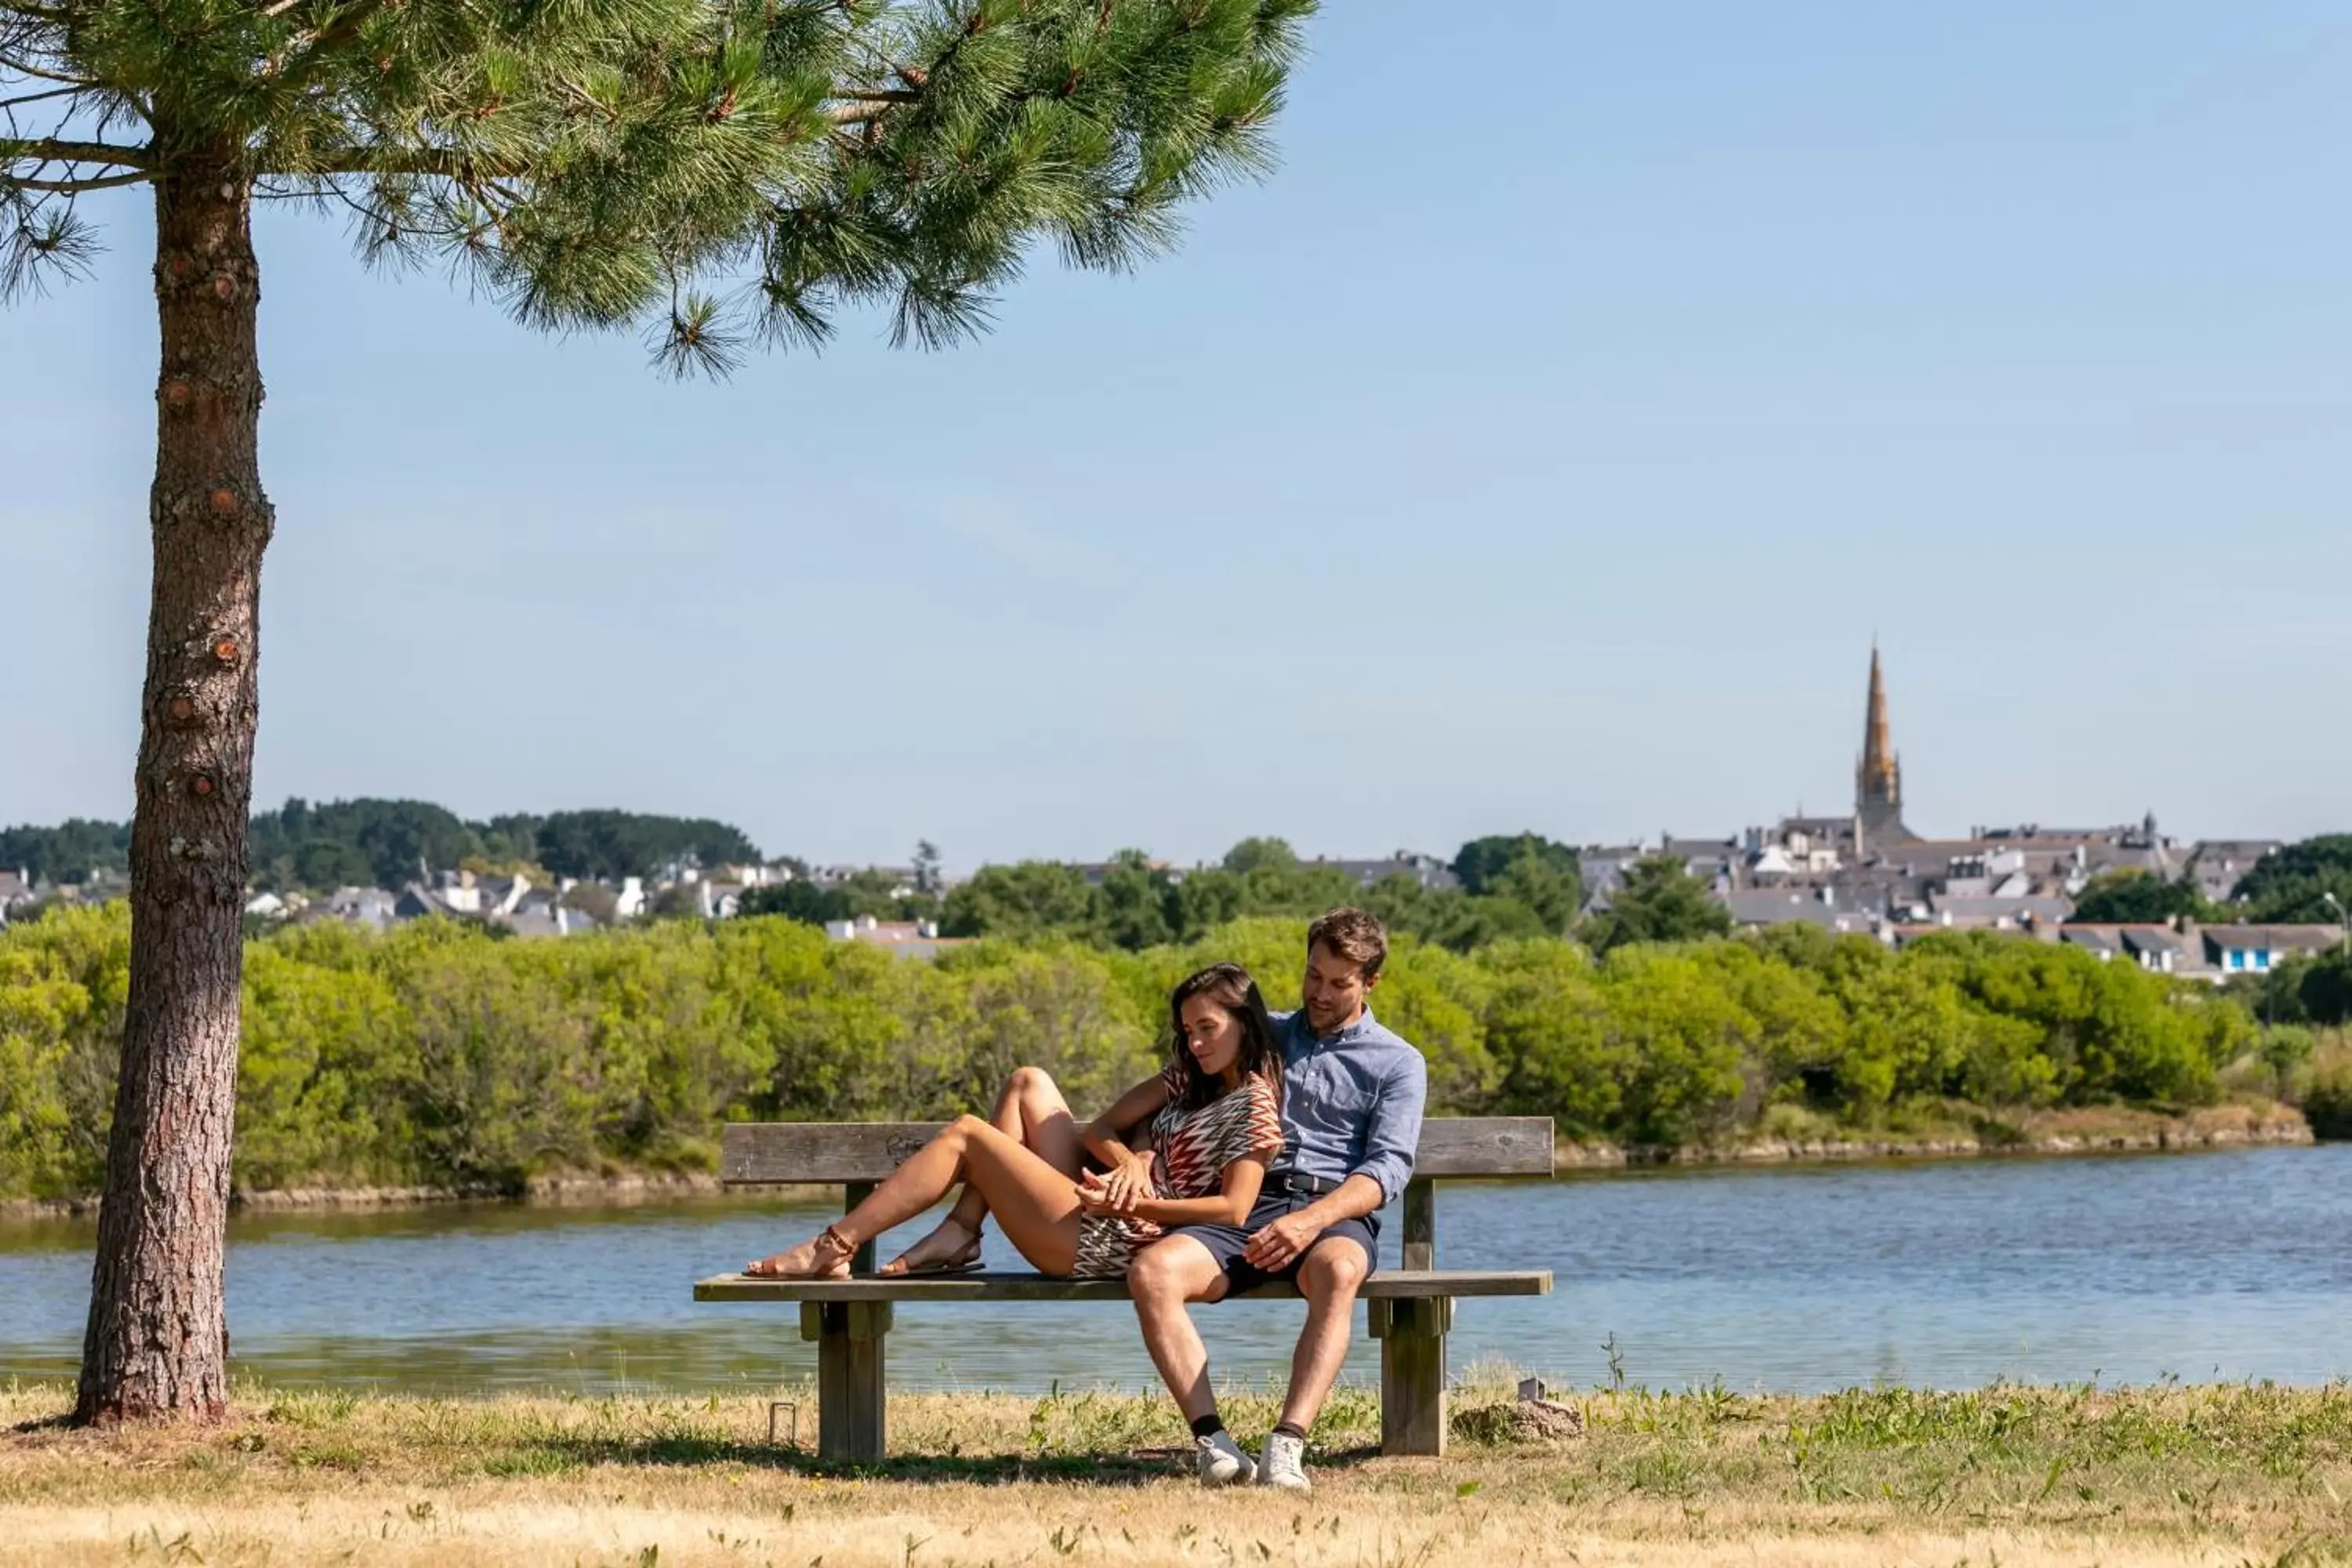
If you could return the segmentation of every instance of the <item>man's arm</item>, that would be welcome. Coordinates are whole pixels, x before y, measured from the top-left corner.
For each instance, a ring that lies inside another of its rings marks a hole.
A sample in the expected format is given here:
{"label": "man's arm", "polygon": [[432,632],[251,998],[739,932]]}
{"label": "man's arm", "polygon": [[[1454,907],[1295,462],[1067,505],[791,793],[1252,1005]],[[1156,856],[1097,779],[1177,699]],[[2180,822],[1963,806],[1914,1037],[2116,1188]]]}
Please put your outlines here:
{"label": "man's arm", "polygon": [[1417,1151],[1426,1096],[1426,1068],[1417,1051],[1383,1085],[1372,1110],[1363,1160],[1335,1190],[1250,1237],[1244,1255],[1254,1267],[1271,1271],[1286,1268],[1332,1225],[1374,1214],[1405,1189]]}
{"label": "man's arm", "polygon": [[1426,1097],[1426,1063],[1418,1051],[1408,1051],[1398,1068],[1384,1083],[1372,1109],[1363,1158],[1350,1174],[1350,1182],[1360,1176],[1376,1183],[1385,1203],[1402,1195],[1411,1177],[1420,1140]]}

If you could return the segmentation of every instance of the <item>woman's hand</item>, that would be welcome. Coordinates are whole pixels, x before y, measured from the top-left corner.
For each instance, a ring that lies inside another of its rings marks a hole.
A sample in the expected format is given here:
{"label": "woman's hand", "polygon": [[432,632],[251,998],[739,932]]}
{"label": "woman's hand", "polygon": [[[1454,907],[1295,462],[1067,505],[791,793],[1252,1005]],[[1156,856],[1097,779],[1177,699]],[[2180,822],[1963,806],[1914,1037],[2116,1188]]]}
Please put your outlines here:
{"label": "woman's hand", "polygon": [[1124,1215],[1134,1215],[1137,1204],[1151,1197],[1155,1191],[1152,1177],[1152,1157],[1148,1153],[1135,1153],[1113,1165],[1102,1179],[1101,1184],[1108,1194],[1113,1212]]}
{"label": "woman's hand", "polygon": [[1082,1173],[1076,1190],[1082,1210],[1090,1215],[1116,1215],[1129,1211],[1120,1208],[1118,1199],[1098,1173],[1087,1171]]}
{"label": "woman's hand", "polygon": [[1132,1155],[1115,1163],[1108,1173],[1084,1172],[1076,1189],[1082,1206],[1090,1214],[1125,1215],[1136,1215],[1139,1204],[1153,1197],[1154,1186],[1151,1177],[1151,1159],[1147,1155]]}

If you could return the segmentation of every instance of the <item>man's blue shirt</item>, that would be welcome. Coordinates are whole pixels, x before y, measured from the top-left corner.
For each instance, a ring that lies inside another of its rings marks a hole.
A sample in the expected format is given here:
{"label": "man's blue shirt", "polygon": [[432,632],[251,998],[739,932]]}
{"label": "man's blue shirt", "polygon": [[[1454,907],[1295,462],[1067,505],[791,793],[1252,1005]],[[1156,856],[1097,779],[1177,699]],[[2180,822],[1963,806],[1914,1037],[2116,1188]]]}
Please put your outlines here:
{"label": "man's blue shirt", "polygon": [[1337,1184],[1356,1173],[1377,1181],[1386,1202],[1399,1197],[1411,1176],[1420,1136],[1426,1092],[1426,1064],[1417,1048],[1378,1023],[1368,1007],[1354,1023],[1328,1038],[1318,1038],[1303,1009],[1273,1016],[1285,1065],[1281,1115],[1287,1142],[1269,1174],[1294,1173]]}

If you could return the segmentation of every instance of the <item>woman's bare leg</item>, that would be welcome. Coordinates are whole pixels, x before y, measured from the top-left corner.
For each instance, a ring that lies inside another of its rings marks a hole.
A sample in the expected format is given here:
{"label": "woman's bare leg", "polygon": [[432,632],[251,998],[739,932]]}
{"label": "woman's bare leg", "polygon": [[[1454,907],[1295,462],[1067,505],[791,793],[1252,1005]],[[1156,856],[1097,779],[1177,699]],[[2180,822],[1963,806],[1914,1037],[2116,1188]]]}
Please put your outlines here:
{"label": "woman's bare leg", "polygon": [[[932,1206],[961,1178],[977,1187],[1013,1245],[1042,1272],[1066,1276],[1075,1263],[1080,1208],[1071,1179],[1019,1142],[977,1116],[962,1116],[902,1164],[866,1198],[828,1231],[853,1248]],[[847,1260],[823,1237],[747,1267],[747,1274],[803,1277],[822,1270],[828,1278],[847,1273]]]}
{"label": "woman's bare leg", "polygon": [[[1076,1183],[1083,1154],[1083,1142],[1069,1107],[1049,1073],[1039,1068],[1023,1067],[1007,1076],[990,1120],[992,1126],[1018,1141]],[[977,1185],[968,1181],[953,1208],[939,1226],[878,1270],[884,1277],[962,1267],[978,1258],[982,1226],[989,1211],[985,1197]]]}

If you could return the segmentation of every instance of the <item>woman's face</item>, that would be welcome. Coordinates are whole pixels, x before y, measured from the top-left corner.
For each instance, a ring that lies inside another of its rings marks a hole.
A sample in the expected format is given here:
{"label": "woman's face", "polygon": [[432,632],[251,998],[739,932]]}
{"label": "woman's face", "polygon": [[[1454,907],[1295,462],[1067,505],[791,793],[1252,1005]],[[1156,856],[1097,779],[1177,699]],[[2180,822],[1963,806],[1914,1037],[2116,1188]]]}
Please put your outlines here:
{"label": "woman's face", "polygon": [[1237,1063],[1245,1034],[1240,1017],[1220,1002],[1203,994],[1188,998],[1181,1008],[1185,1047],[1204,1074],[1212,1079],[1222,1079]]}

